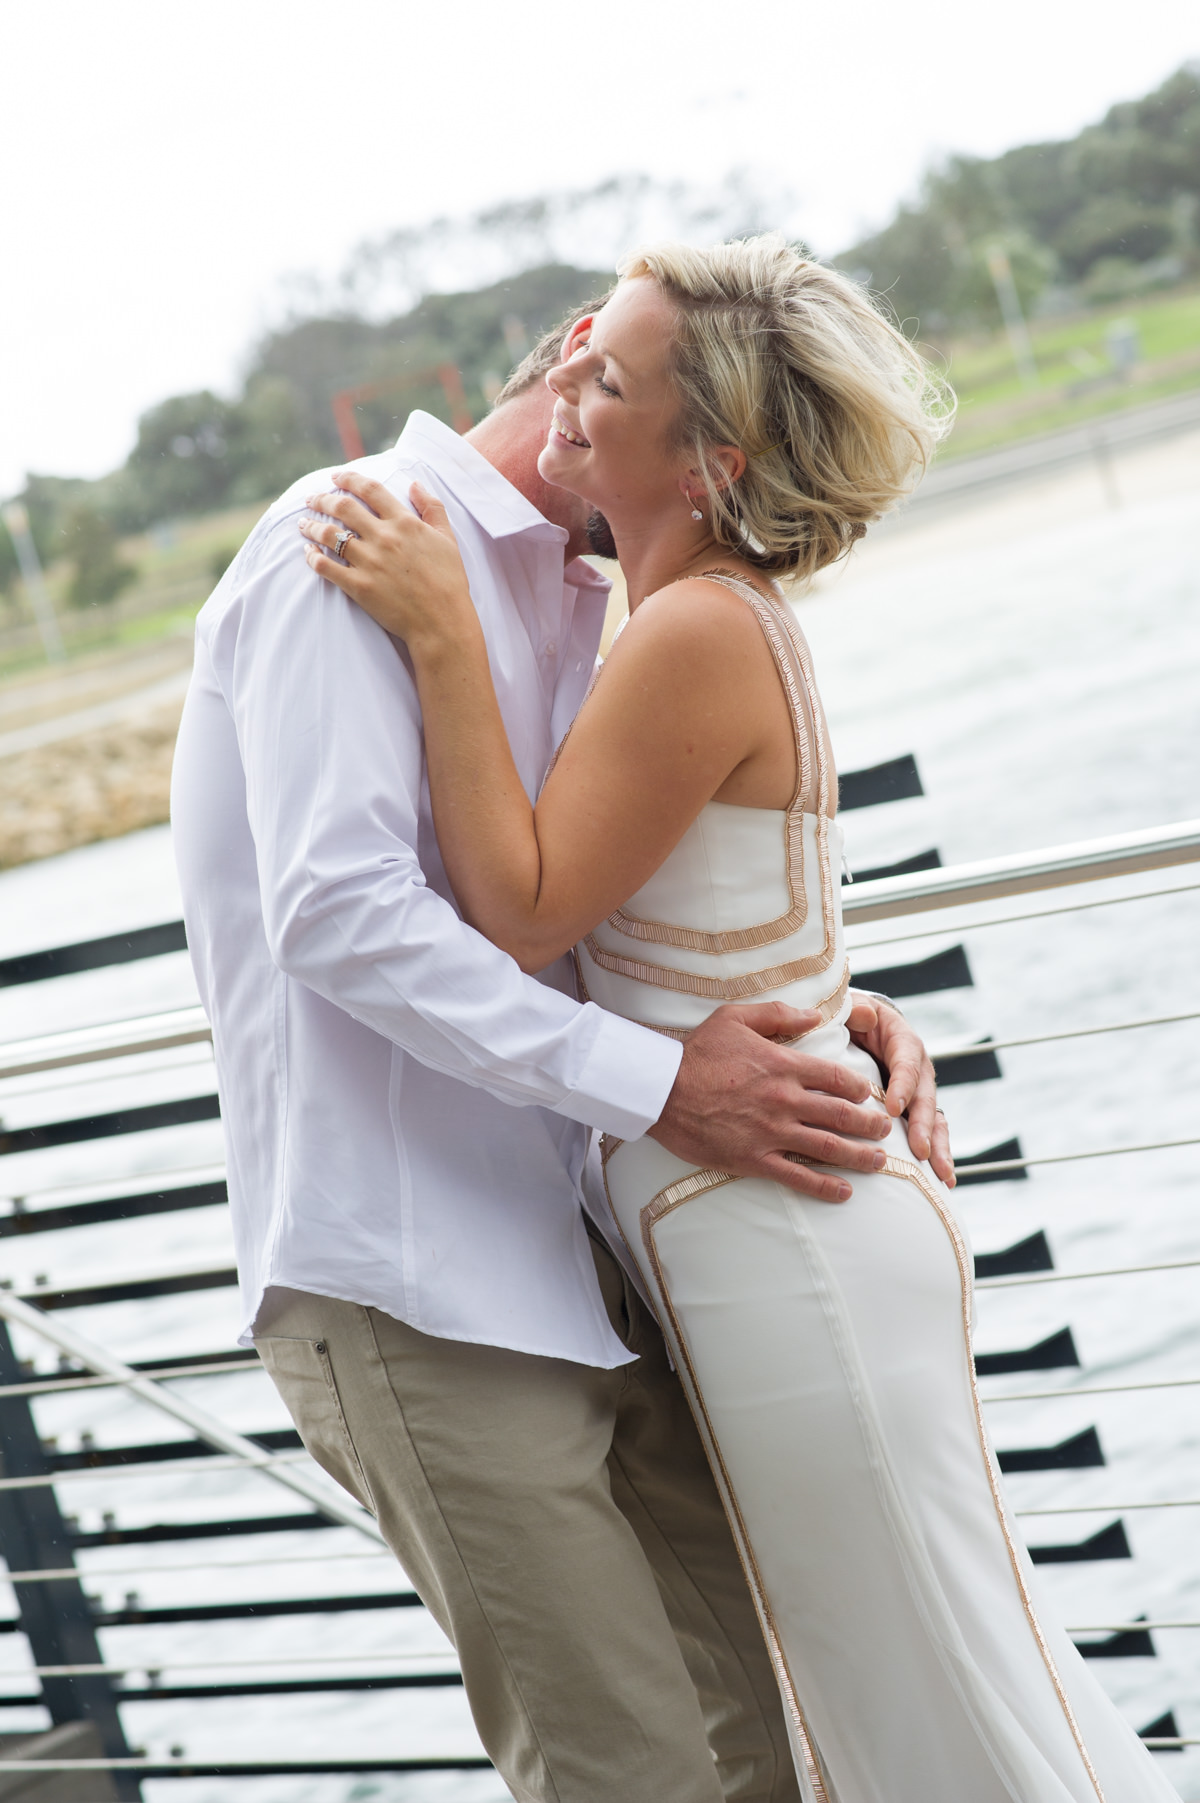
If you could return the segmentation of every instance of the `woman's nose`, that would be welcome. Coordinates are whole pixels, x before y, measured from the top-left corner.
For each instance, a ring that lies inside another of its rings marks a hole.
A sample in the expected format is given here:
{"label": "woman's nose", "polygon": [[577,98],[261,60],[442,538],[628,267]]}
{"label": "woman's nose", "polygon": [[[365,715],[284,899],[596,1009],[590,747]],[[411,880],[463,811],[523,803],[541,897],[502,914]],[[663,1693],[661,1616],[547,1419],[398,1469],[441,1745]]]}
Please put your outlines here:
{"label": "woman's nose", "polygon": [[573,391],[577,392],[578,384],[573,380],[569,364],[565,363],[554,367],[548,371],[545,378],[548,387],[558,398],[569,400]]}

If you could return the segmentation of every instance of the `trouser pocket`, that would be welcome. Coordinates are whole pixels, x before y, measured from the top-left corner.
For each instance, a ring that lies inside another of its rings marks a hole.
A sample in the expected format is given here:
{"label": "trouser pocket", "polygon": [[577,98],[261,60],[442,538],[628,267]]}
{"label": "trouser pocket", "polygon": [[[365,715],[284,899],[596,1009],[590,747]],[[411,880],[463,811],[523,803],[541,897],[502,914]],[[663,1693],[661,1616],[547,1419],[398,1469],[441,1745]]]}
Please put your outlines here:
{"label": "trouser pocket", "polygon": [[326,1340],[265,1335],[255,1337],[255,1348],[286,1405],[305,1446],[316,1462],[363,1506],[374,1513],[374,1503],[345,1418]]}

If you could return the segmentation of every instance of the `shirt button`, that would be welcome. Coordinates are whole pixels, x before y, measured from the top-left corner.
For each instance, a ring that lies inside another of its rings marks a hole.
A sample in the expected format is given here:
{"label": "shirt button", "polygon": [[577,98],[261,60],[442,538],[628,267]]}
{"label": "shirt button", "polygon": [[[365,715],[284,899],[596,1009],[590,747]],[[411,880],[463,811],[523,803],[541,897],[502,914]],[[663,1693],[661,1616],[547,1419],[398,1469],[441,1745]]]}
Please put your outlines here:
{"label": "shirt button", "polygon": [[552,640],[544,645],[543,655],[548,658],[553,658],[557,656],[558,652],[558,647],[556,641]]}

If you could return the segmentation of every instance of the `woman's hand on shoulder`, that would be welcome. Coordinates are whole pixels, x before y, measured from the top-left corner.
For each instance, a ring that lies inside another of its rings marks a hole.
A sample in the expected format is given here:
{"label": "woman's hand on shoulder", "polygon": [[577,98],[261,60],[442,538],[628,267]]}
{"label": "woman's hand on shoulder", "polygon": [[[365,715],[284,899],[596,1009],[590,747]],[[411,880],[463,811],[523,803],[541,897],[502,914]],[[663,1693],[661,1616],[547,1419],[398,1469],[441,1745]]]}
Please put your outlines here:
{"label": "woman's hand on shoulder", "polygon": [[335,490],[308,497],[309,512],[298,525],[307,542],[305,558],[316,574],[333,583],[391,633],[405,641],[415,658],[456,644],[467,618],[474,619],[466,573],[444,505],[415,481],[410,487],[411,511],[381,483],[351,470],[334,475]]}

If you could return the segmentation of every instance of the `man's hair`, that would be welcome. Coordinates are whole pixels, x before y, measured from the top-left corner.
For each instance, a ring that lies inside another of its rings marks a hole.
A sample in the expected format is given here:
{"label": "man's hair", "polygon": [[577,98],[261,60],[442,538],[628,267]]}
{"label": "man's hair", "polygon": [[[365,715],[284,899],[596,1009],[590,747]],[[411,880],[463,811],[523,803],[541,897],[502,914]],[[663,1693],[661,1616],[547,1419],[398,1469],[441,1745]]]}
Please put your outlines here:
{"label": "man's hair", "polygon": [[522,394],[544,379],[548,371],[560,364],[562,346],[568,330],[579,319],[595,312],[607,302],[614,290],[610,288],[603,294],[575,308],[556,326],[542,336],[533,348],[515,368],[496,397],[493,406],[499,407]]}

